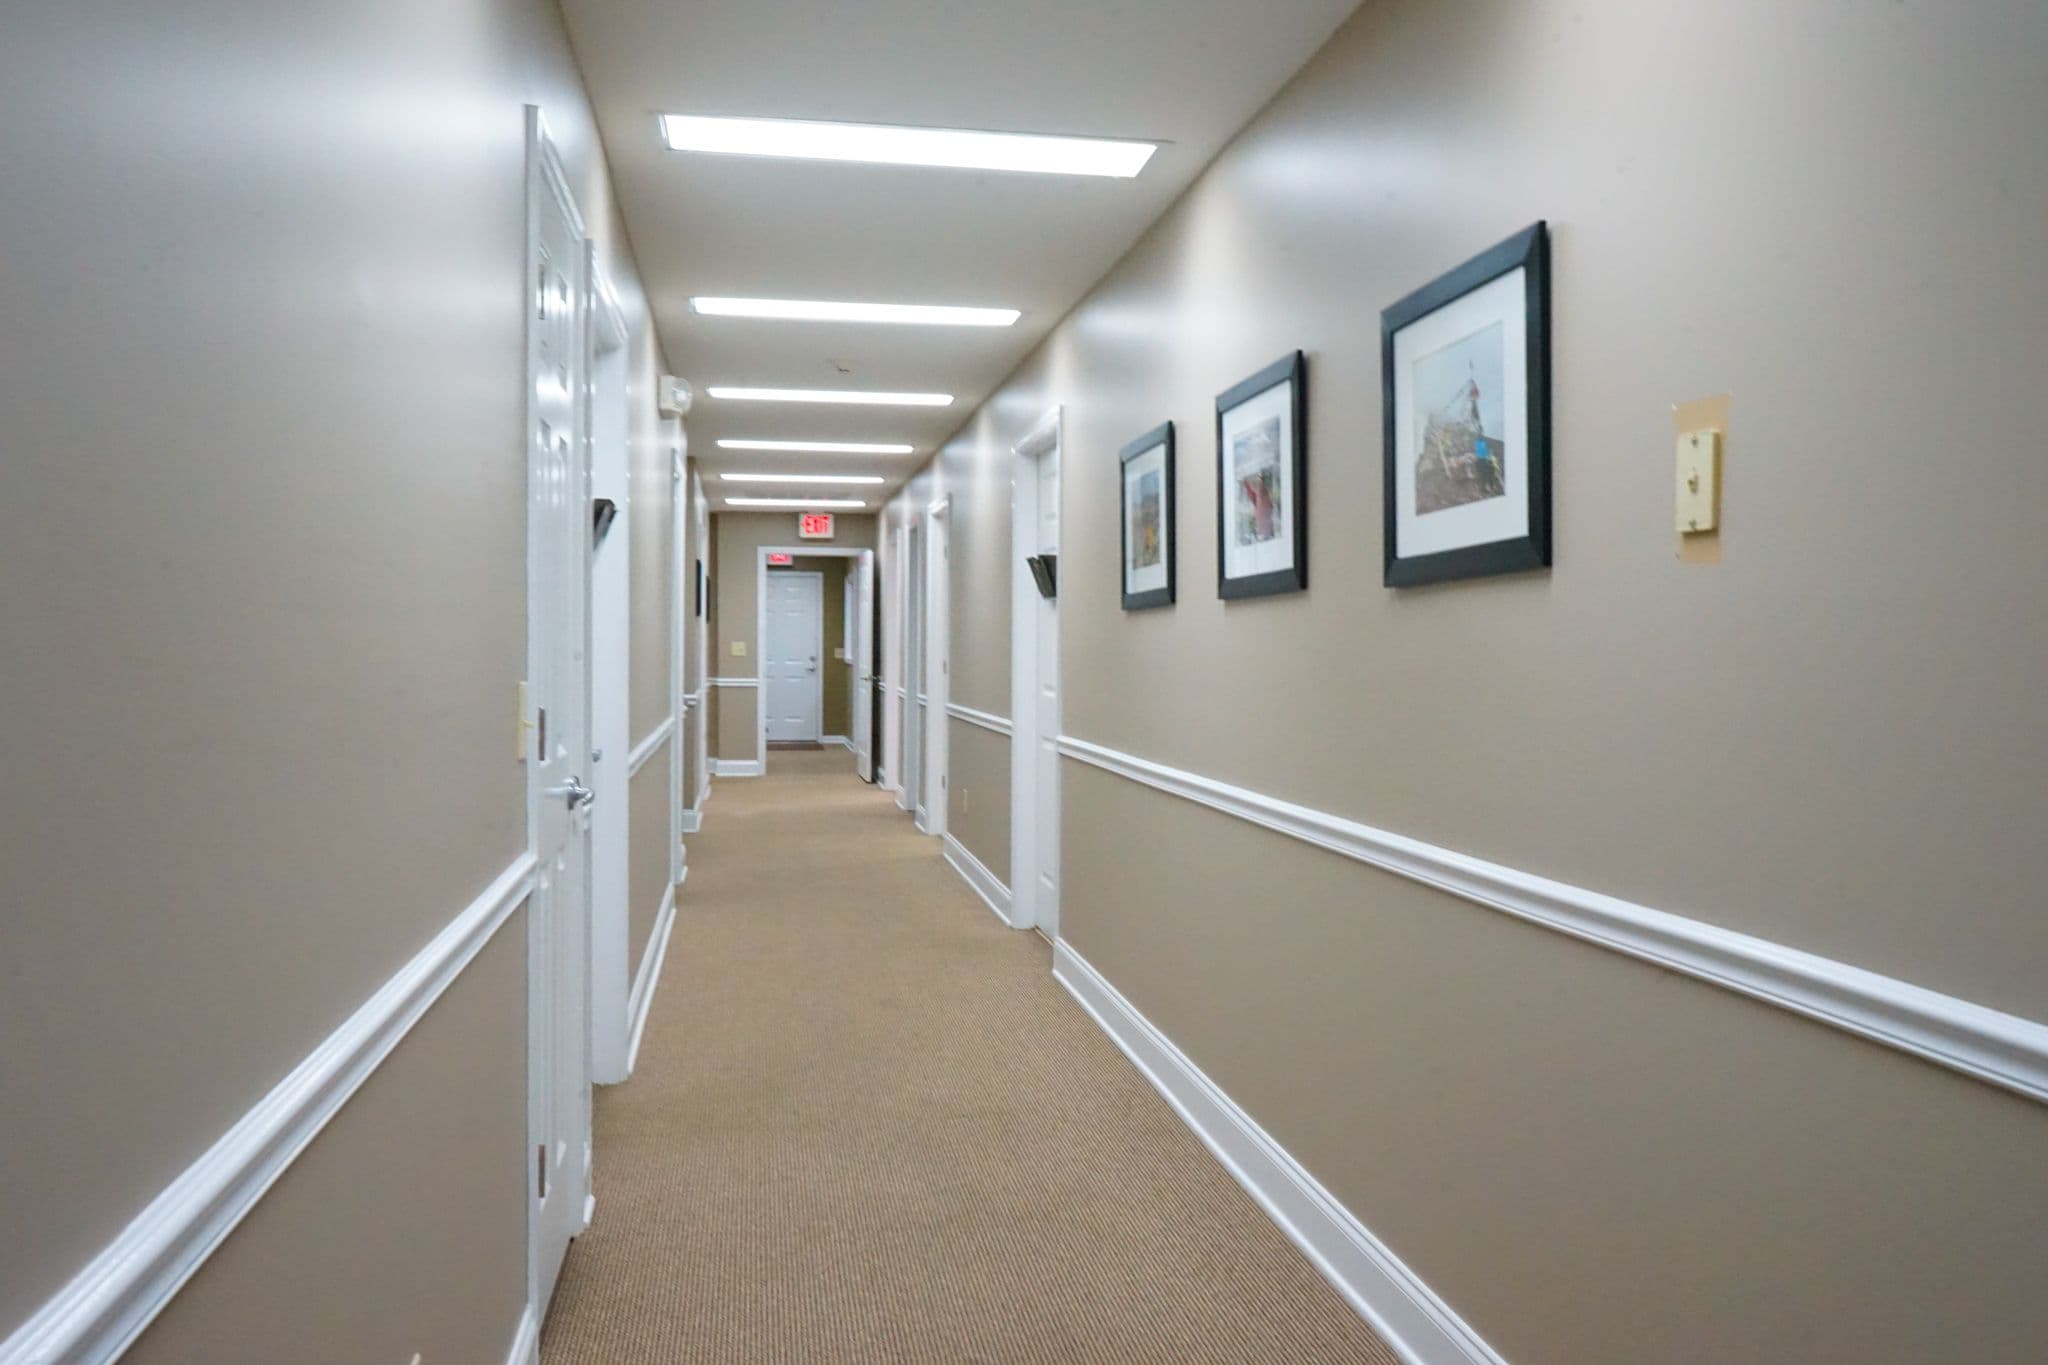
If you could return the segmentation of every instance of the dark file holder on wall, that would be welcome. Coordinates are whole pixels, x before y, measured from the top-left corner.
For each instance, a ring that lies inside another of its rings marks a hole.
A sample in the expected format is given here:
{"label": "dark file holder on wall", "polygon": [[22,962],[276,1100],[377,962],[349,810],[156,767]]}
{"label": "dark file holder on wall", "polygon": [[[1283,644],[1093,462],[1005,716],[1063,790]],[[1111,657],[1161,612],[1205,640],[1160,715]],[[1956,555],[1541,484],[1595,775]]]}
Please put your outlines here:
{"label": "dark file holder on wall", "polygon": [[1041,596],[1047,599],[1054,599],[1056,595],[1056,554],[1044,554],[1026,557],[1025,563],[1030,569]]}

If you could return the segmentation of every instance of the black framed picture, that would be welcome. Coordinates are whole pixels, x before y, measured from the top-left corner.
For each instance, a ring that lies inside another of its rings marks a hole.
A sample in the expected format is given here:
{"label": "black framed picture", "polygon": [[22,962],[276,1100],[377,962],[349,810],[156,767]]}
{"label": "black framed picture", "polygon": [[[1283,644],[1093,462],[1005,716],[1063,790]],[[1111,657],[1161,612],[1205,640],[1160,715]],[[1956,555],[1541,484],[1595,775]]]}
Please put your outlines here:
{"label": "black framed picture", "polygon": [[1304,353],[1295,351],[1226,391],[1216,399],[1218,495],[1218,596],[1228,600],[1304,590],[1307,586],[1307,397]]}
{"label": "black framed picture", "polygon": [[1551,563],[1549,310],[1547,228],[1541,220],[1400,300],[1382,313],[1385,586],[1406,586],[1544,567]]}
{"label": "black framed picture", "polygon": [[1177,527],[1175,492],[1175,434],[1170,420],[1124,446],[1120,452],[1122,552],[1121,588],[1123,609],[1138,610],[1173,604],[1176,590]]}
{"label": "black framed picture", "polygon": [[694,579],[694,607],[695,615],[701,618],[705,613],[706,577],[703,559],[699,558],[694,561],[695,568]]}

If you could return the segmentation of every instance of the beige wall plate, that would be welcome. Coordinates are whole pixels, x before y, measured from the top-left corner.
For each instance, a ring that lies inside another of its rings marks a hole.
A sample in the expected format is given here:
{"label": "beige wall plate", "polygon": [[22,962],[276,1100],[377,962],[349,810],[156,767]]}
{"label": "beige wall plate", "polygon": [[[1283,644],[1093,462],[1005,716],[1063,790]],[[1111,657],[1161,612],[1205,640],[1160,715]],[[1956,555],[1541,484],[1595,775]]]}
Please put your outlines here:
{"label": "beige wall plate", "polygon": [[1681,535],[1715,530],[1718,524],[1720,432],[1709,429],[1681,432],[1676,441],[1675,528]]}

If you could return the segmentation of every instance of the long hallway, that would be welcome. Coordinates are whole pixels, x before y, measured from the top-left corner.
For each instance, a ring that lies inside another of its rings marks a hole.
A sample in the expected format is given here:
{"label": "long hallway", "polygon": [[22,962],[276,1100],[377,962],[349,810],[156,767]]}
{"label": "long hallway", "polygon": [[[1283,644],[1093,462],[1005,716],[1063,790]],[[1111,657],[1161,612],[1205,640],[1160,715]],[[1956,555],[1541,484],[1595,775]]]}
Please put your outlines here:
{"label": "long hallway", "polygon": [[885,794],[856,780],[844,750],[774,753],[767,778],[718,782],[703,834],[690,841],[690,871],[633,1082],[596,1096],[596,1221],[571,1249],[541,1344],[544,1365],[685,1361],[1364,1361],[1392,1365],[1394,1358],[1050,976],[1044,940],[1002,927]]}

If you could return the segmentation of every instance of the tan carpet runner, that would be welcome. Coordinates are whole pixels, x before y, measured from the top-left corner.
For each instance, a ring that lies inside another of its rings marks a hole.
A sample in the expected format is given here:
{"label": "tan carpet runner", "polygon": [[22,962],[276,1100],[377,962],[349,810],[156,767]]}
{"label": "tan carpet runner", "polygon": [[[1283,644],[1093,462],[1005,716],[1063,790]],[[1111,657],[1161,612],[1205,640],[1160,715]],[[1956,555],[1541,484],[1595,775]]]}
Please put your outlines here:
{"label": "tan carpet runner", "polygon": [[776,752],[767,778],[719,780],[689,852],[690,872],[634,1079],[596,1096],[596,1221],[571,1249],[542,1341],[543,1365],[634,1365],[676,1362],[1370,1362],[1395,1365],[1394,1358],[1049,975],[1049,951],[1038,935],[1003,928],[886,795],[854,779],[847,752]]}

